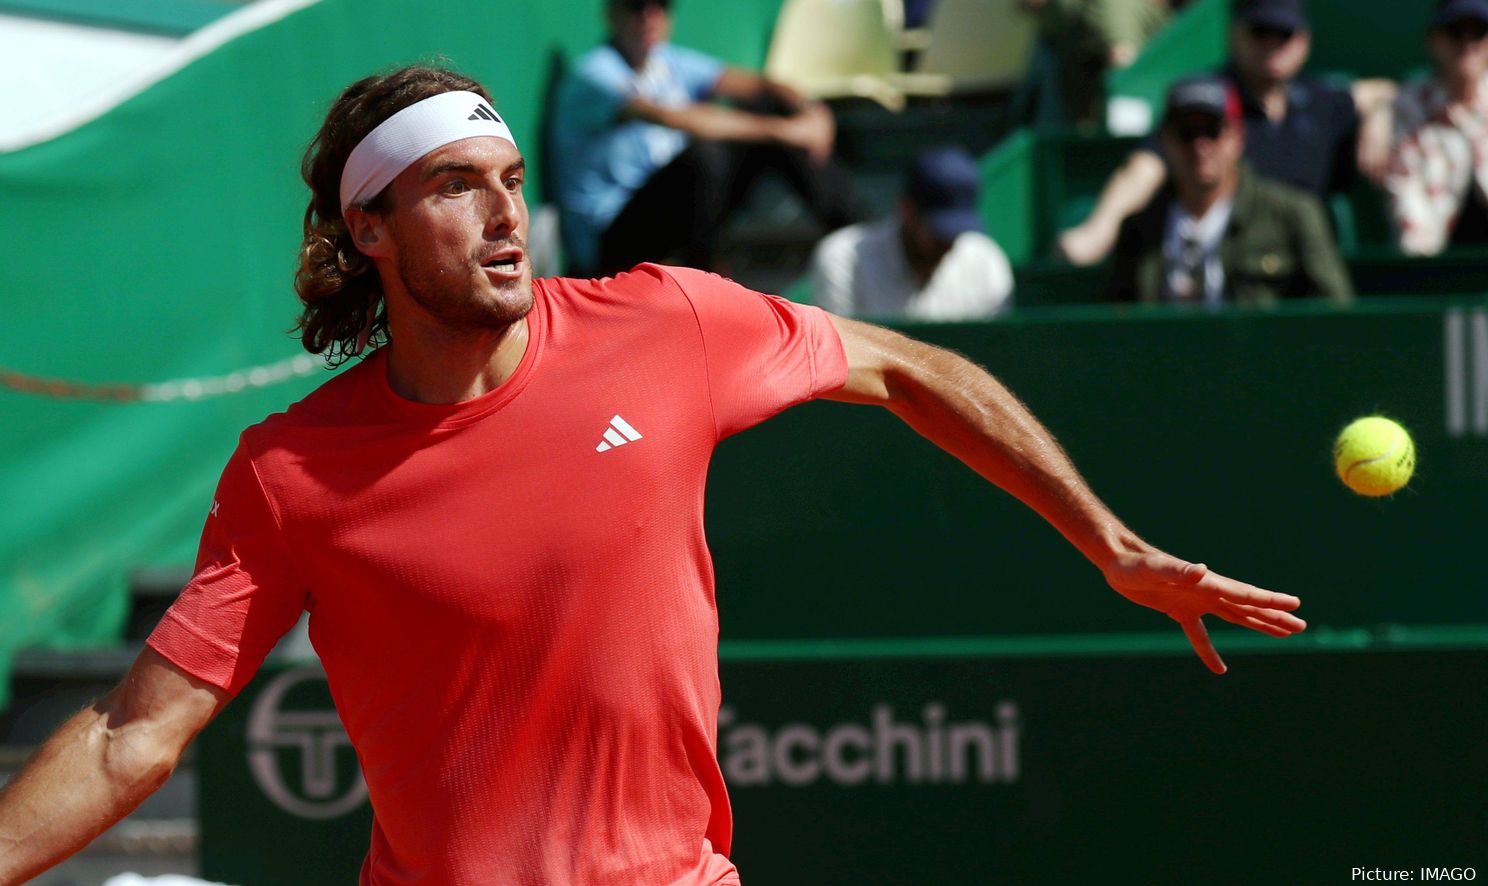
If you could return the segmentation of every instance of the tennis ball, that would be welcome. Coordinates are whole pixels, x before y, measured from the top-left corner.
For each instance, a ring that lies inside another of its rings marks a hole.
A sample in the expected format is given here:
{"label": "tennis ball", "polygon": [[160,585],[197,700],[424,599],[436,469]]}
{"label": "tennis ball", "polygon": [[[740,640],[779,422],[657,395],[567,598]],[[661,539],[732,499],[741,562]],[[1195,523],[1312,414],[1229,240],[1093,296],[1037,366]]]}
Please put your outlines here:
{"label": "tennis ball", "polygon": [[1390,495],[1406,485],[1412,475],[1415,465],[1415,447],[1408,433],[1399,424],[1385,417],[1376,415],[1358,419],[1346,426],[1339,435],[1334,445],[1334,457],[1337,474],[1345,485],[1360,495],[1375,497]]}

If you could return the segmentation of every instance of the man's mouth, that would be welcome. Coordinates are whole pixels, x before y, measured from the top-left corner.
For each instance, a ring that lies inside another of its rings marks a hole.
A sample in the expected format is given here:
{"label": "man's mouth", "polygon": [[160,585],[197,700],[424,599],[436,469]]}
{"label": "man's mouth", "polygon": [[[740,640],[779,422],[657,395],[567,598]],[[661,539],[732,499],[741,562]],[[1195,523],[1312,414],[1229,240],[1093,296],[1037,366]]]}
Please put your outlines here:
{"label": "man's mouth", "polygon": [[508,275],[517,273],[521,265],[523,257],[522,251],[518,249],[509,249],[500,251],[488,257],[481,263],[482,267],[503,275]]}

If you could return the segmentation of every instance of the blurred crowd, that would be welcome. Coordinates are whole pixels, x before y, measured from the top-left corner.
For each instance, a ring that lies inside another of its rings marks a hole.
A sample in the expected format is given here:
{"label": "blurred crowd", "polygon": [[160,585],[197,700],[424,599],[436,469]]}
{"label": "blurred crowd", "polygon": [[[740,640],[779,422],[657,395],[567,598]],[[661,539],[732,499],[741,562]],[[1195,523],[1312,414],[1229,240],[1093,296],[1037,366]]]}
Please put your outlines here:
{"label": "blurred crowd", "polygon": [[[1218,70],[1192,72],[1171,85],[1151,132],[1108,177],[1087,217],[1056,235],[1055,259],[1072,265],[1108,267],[1106,299],[1214,305],[1312,297],[1347,303],[1354,289],[1338,244],[1329,197],[1372,189],[1390,222],[1394,244],[1406,256],[1433,256],[1452,246],[1488,241],[1488,0],[1436,0],[1424,37],[1423,72],[1416,79],[1324,79],[1304,73],[1317,35],[1305,0],[1232,0],[1226,61]],[[985,229],[979,161],[961,147],[943,144],[919,152],[905,165],[894,210],[875,216],[866,209],[851,172],[838,161],[834,111],[808,90],[671,43],[672,0],[606,0],[607,40],[568,65],[554,96],[549,154],[568,272],[609,274],[642,261],[670,261],[728,273],[719,240],[764,175],[784,181],[823,234],[809,260],[810,297],[825,308],[848,315],[958,321],[993,316],[1014,304],[1014,268]],[[1008,99],[1009,116],[1019,127],[1100,137],[1106,114],[1105,74],[1133,63],[1185,4],[1165,0],[1004,0],[1005,17],[1019,17],[1035,34],[1026,72]],[[926,30],[953,0],[919,0],[898,5],[902,28]]]}

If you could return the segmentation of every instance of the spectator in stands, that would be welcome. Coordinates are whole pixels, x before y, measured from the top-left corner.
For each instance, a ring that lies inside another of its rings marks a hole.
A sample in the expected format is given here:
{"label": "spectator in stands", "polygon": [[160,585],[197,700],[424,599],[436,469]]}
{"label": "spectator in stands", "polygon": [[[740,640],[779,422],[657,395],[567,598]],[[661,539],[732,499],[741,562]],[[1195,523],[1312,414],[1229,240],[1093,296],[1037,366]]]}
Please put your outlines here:
{"label": "spectator in stands", "polygon": [[1036,17],[1038,42],[1019,104],[1032,104],[1017,113],[1039,128],[1062,128],[1070,125],[1093,126],[1103,122],[1103,76],[1108,69],[1126,67],[1134,61],[1142,46],[1166,24],[1169,16],[1168,0],[1017,0],[1024,11]]}
{"label": "spectator in stands", "polygon": [[911,164],[896,214],[881,220],[847,227],[826,237],[818,246],[811,262],[815,304],[836,314],[865,317],[906,317],[924,320],[968,320],[991,316],[1008,307],[1014,279],[1006,254],[984,233],[978,204],[980,178],[976,162],[960,148],[938,148],[921,152]]}
{"label": "spectator in stands", "polygon": [[1246,127],[1239,96],[1227,79],[1209,76],[1180,81],[1170,92],[1160,134],[1172,169],[1172,184],[1121,226],[1108,296],[1115,300],[1217,305],[1224,303],[1267,304],[1282,298],[1324,296],[1340,302],[1351,299],[1351,285],[1319,200],[1312,195],[1290,186],[1261,178],[1243,160]]}
{"label": "spectator in stands", "polygon": [[1488,0],[1444,0],[1433,19],[1426,41],[1436,69],[1433,76],[1403,87],[1395,105],[1396,143],[1385,182],[1401,250],[1413,255],[1435,255],[1449,244],[1488,243]]}
{"label": "spectator in stands", "polygon": [[[789,87],[668,42],[671,29],[670,0],[606,0],[609,40],[578,59],[557,88],[551,144],[566,256],[572,271],[611,273],[643,261],[670,260],[706,269],[716,269],[718,237],[722,224],[763,170],[778,169],[824,226],[834,228],[863,218],[847,174],[830,162],[835,134],[834,118],[822,103],[806,100]],[[757,113],[709,103],[716,97],[748,103]]]}
{"label": "spectator in stands", "polygon": [[[1257,174],[1298,187],[1322,199],[1332,192],[1351,188],[1359,169],[1378,181],[1382,177],[1390,156],[1390,124],[1375,110],[1388,107],[1395,94],[1394,84],[1384,80],[1360,80],[1345,91],[1299,75],[1311,49],[1311,32],[1303,0],[1236,0],[1230,34],[1231,61],[1221,73],[1238,87],[1247,132],[1246,155]],[[1106,185],[1091,216],[1080,225],[1059,235],[1057,251],[1075,265],[1093,265],[1105,259],[1123,219],[1150,200],[1169,175],[1159,140],[1151,139],[1134,152]],[[1361,128],[1361,114],[1371,122]]]}

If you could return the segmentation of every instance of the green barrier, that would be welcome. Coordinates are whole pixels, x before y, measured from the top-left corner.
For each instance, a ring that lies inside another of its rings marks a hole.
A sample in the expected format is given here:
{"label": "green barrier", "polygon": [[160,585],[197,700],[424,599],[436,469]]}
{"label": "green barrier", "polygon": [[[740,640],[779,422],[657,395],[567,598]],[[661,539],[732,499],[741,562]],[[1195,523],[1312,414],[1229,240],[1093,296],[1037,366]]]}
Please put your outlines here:
{"label": "green barrier", "polygon": [[[1403,629],[1377,635],[1355,632],[1326,641],[1250,642],[1254,650],[1231,655],[1231,673],[1213,678],[1171,636],[1028,642],[982,639],[958,643],[722,644],[719,757],[729,783],[737,822],[734,857],[746,882],[779,884],[1008,882],[1289,883],[1350,882],[1352,869],[1467,868],[1488,873],[1487,761],[1480,744],[1488,728],[1488,628],[1438,632]],[[352,883],[367,845],[371,814],[318,667],[268,667],[198,740],[203,875],[244,886]]]}
{"label": "green barrier", "polygon": [[[1409,292],[1413,297],[1430,295],[1441,296],[1488,291],[1488,249],[1472,246],[1456,247],[1430,259],[1407,257],[1387,245],[1362,248],[1345,258],[1357,293],[1366,297],[1381,296],[1398,299],[1400,293]],[[1076,267],[1052,260],[1032,263],[1015,268],[1015,300],[1020,309],[1089,304],[1101,301],[1110,272],[1109,263],[1092,267]]]}
{"label": "green barrier", "polygon": [[1040,226],[1036,222],[1040,208],[1037,179],[1038,136],[1030,130],[1021,130],[1011,135],[979,161],[981,183],[979,209],[988,234],[998,243],[1015,267],[1025,264],[1038,254]]}

